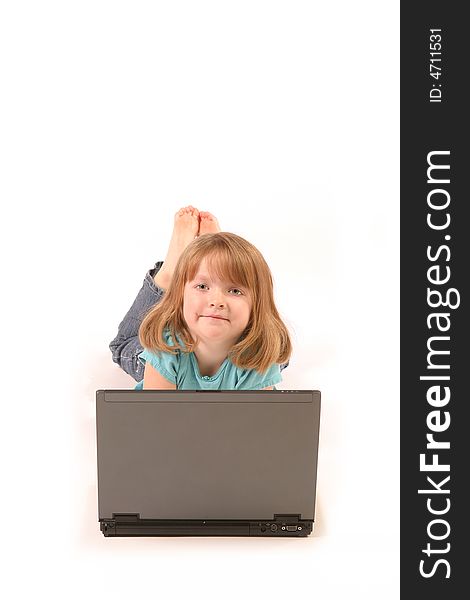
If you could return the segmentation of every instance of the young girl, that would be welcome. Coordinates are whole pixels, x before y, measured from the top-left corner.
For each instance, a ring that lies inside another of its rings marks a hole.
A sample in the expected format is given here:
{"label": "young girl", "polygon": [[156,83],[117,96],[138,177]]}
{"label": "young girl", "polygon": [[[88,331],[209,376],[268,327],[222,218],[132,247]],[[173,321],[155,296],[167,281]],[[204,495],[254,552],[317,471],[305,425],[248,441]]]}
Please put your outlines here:
{"label": "young girl", "polygon": [[210,213],[201,212],[190,206],[178,211],[167,257],[147,274],[142,288],[133,305],[120,325],[118,335],[110,345],[114,361],[139,382],[135,389],[271,389],[282,380],[280,373],[291,353],[291,343],[287,329],[280,318],[273,299],[273,285],[269,268],[259,251],[251,244],[235,234],[221,232],[216,219]]}

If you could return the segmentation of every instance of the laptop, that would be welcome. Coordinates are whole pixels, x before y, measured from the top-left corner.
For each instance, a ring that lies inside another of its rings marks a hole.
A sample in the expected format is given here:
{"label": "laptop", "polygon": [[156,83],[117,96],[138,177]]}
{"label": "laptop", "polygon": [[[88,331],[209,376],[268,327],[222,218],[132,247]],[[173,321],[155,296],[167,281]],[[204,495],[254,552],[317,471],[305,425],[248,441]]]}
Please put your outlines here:
{"label": "laptop", "polygon": [[320,392],[280,390],[267,391],[99,390],[96,395],[98,486],[98,507],[100,530],[106,536],[233,536],[304,537],[311,533],[314,525],[320,412]]}

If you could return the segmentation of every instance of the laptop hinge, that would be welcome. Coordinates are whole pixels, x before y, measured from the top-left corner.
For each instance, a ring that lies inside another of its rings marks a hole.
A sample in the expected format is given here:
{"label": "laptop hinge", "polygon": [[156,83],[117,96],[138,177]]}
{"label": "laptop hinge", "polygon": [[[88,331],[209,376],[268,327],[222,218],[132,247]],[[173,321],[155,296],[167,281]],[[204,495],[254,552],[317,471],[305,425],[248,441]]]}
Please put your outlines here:
{"label": "laptop hinge", "polygon": [[302,520],[300,514],[274,514],[273,519],[274,521],[278,522],[282,521],[283,522],[298,522]]}
{"label": "laptop hinge", "polygon": [[138,524],[140,520],[140,513],[124,513],[126,514],[113,513],[112,518],[100,520],[100,529],[105,536],[118,535],[117,530],[117,526],[124,524]]}
{"label": "laptop hinge", "polygon": [[124,523],[134,522],[138,522],[140,519],[140,513],[113,513],[113,520]]}

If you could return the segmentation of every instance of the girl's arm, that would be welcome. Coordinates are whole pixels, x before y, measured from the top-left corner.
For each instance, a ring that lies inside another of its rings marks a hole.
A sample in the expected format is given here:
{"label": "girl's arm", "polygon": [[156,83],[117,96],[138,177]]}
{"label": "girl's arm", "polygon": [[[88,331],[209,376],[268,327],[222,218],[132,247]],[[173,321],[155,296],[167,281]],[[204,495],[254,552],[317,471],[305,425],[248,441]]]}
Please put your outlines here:
{"label": "girl's arm", "polygon": [[176,384],[172,383],[166,379],[154,368],[148,363],[145,364],[144,376],[143,389],[160,389],[158,390],[167,389],[176,389]]}
{"label": "girl's arm", "polygon": [[138,334],[139,328],[143,318],[150,308],[160,301],[165,291],[154,282],[154,278],[164,262],[158,262],[153,269],[148,272],[141,288],[131,307],[124,317],[119,326],[117,335],[109,345],[112,355],[113,361],[119,365],[124,371],[130,375],[137,381],[141,381],[144,373],[144,365],[139,361],[138,356],[143,349],[139,341]]}
{"label": "girl's arm", "polygon": [[263,390],[273,390],[274,388],[274,386],[269,387],[263,388],[261,389]]}

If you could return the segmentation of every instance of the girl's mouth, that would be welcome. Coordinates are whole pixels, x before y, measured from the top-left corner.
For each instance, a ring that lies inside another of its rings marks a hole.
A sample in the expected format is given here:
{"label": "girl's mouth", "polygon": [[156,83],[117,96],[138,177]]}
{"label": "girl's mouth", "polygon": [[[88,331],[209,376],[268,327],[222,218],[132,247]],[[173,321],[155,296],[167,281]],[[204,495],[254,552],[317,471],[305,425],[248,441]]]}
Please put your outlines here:
{"label": "girl's mouth", "polygon": [[200,317],[203,317],[215,319],[228,321],[228,319],[220,316],[218,315],[200,315]]}

